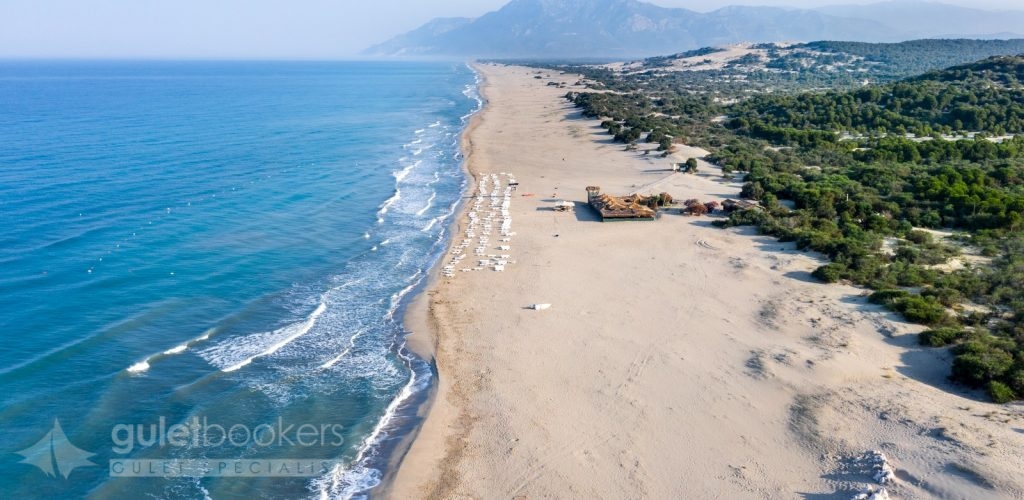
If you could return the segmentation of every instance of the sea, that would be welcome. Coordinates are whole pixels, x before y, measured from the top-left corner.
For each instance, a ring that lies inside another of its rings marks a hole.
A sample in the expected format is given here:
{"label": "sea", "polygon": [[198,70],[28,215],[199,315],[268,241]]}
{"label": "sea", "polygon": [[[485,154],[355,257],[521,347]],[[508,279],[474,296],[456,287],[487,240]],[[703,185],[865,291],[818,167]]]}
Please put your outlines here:
{"label": "sea", "polygon": [[3,61],[0,72],[0,498],[360,498],[372,495],[419,421],[417,410],[426,400],[437,371],[408,349],[402,319],[403,309],[424,286],[430,268],[440,257],[467,182],[461,167],[460,132],[481,104],[475,72],[464,63],[429,62]]}

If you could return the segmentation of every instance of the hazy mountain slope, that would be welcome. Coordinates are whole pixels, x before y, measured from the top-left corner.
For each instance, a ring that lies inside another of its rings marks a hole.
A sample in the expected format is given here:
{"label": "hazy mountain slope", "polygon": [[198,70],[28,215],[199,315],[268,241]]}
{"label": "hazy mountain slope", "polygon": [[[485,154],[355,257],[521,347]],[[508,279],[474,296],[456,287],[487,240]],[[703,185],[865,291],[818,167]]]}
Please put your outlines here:
{"label": "hazy mountain slope", "polygon": [[424,27],[368,49],[366,55],[389,56],[409,54],[496,57],[631,57],[673,52],[705,45],[753,40],[762,41],[803,40],[829,38],[836,39],[873,40],[893,38],[892,30],[875,21],[841,19],[817,11],[761,7],[729,7],[705,14],[679,8],[666,8],[634,0],[513,0],[498,10],[466,23],[438,33]]}
{"label": "hazy mountain slope", "polygon": [[815,10],[837,17],[864,20],[880,23],[896,31],[902,32],[906,37],[937,37],[998,35],[1004,37],[1012,36],[1024,32],[1024,11],[990,11],[919,0],[899,0],[863,5],[844,5],[823,7]]}
{"label": "hazy mountain slope", "polygon": [[455,55],[515,56],[540,54],[558,56],[609,54],[632,54],[641,53],[674,43],[694,43],[687,30],[699,14],[683,9],[668,9],[630,0],[514,0],[497,11],[484,15],[473,23],[438,37],[441,45],[447,48],[447,53]]}
{"label": "hazy mountain slope", "polygon": [[443,53],[444,49],[431,41],[450,31],[464,27],[472,23],[475,19],[460,17],[453,18],[437,18],[412,31],[394,37],[380,44],[372,46],[363,53],[372,54],[385,54],[395,56],[404,56],[425,55]]}

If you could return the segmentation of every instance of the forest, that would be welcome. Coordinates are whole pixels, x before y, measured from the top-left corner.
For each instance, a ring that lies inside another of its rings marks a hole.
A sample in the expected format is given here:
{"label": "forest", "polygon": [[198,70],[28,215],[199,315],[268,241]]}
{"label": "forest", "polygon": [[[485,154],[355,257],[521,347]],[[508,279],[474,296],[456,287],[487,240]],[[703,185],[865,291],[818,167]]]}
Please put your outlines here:
{"label": "forest", "polygon": [[654,57],[631,63],[629,71],[614,71],[607,66],[595,64],[558,64],[547,61],[515,61],[529,66],[562,70],[580,74],[604,89],[625,92],[640,88],[648,92],[714,94],[725,96],[767,92],[859,88],[867,81],[874,83],[888,83],[960,64],[968,64],[991,56],[1024,54],[1024,39],[1002,40],[927,39],[893,43],[877,43],[822,41],[798,44],[761,43],[750,46],[755,52],[731,61],[723,67],[710,66],[689,71],[670,71],[670,67],[681,59],[715,55],[725,49],[708,47],[666,56]]}
{"label": "forest", "polygon": [[998,55],[1024,54],[1024,40],[1018,39],[1000,40],[948,39],[925,39],[893,43],[848,42],[838,41],[821,41],[799,44],[800,47],[813,51],[863,59],[866,63],[875,64],[875,72],[897,78],[905,77],[976,61]]}
{"label": "forest", "polygon": [[[744,175],[743,197],[759,202],[760,208],[737,211],[716,223],[720,226],[756,225],[761,232],[826,255],[830,261],[812,274],[824,282],[844,281],[871,289],[870,301],[896,311],[908,320],[929,327],[918,338],[923,346],[952,349],[955,355],[950,371],[951,380],[984,390],[997,403],[1024,398],[1024,134],[1024,74],[1024,56],[998,56],[881,84],[825,90],[809,85],[802,90],[753,94],[731,87],[696,93],[688,86],[652,85],[650,76],[597,71],[581,73],[603,91],[570,92],[566,96],[588,116],[597,119],[621,143],[651,142],[664,152],[680,141],[711,150],[708,160],[722,167],[724,175]],[[903,53],[873,54],[870,45],[827,42],[870,58],[902,61]]]}

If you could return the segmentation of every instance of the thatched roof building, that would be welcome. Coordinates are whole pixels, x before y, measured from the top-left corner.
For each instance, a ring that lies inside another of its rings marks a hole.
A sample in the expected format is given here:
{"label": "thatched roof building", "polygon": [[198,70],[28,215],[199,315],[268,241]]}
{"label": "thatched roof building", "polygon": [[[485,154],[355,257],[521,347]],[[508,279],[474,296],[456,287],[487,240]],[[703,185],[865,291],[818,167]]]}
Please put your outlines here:
{"label": "thatched roof building", "polygon": [[654,220],[656,216],[656,211],[648,206],[650,198],[637,194],[620,197],[600,193],[600,187],[594,186],[587,187],[589,205],[597,211],[605,221],[612,220]]}

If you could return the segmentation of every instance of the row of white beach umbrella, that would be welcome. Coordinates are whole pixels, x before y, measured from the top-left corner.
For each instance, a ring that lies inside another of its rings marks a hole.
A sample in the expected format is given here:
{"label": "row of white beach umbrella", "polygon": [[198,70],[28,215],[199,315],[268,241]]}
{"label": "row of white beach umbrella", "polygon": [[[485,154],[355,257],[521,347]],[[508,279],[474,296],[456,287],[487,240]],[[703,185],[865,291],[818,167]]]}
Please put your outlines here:
{"label": "row of white beach umbrella", "polygon": [[[477,266],[465,267],[459,271],[468,272],[489,269],[500,272],[505,270],[505,266],[514,263],[508,253],[495,254],[488,251],[494,250],[505,252],[511,251],[511,239],[516,234],[512,230],[512,218],[510,212],[511,200],[517,184],[513,174],[502,172],[497,174],[481,174],[476,195],[467,215],[469,220],[462,241],[454,247],[451,258],[442,270],[445,277],[453,277],[458,267],[467,257],[467,248],[474,246],[473,253],[477,259]],[[491,248],[490,238],[495,228],[496,221],[501,243]]]}

